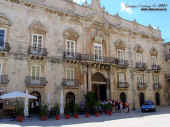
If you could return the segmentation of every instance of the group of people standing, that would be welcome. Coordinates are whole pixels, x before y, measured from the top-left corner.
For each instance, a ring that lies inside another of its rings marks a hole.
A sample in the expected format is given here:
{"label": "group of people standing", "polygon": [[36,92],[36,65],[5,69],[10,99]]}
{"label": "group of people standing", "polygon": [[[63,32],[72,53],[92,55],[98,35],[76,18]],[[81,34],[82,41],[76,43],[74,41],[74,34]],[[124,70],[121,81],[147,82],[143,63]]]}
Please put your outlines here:
{"label": "group of people standing", "polygon": [[105,100],[100,102],[101,105],[107,104],[109,104],[107,103],[112,104],[112,111],[115,112],[120,112],[118,113],[125,112],[129,112],[129,105],[127,101],[124,103],[120,101],[117,101],[109,99],[110,100]]}

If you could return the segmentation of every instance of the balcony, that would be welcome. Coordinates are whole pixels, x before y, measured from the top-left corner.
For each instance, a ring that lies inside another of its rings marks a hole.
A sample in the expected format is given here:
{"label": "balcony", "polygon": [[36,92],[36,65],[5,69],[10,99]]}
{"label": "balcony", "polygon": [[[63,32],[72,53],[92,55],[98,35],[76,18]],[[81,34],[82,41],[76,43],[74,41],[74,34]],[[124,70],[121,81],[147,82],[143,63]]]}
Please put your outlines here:
{"label": "balcony", "polygon": [[63,79],[62,85],[63,83],[64,88],[79,88],[79,84],[80,84],[78,80],[74,79]]}
{"label": "balcony", "polygon": [[30,58],[42,58],[47,56],[48,54],[47,49],[45,48],[38,48],[30,46],[29,46],[28,50],[28,54],[32,57]]}
{"label": "balcony", "polygon": [[144,63],[136,63],[136,69],[140,71],[144,71],[146,68],[146,64]]}
{"label": "balcony", "polygon": [[39,87],[37,88],[41,87],[45,87],[46,86],[48,82],[46,78],[47,77],[36,77],[26,76],[25,81],[26,86],[29,87]]}
{"label": "balcony", "polygon": [[3,54],[8,53],[10,50],[10,44],[7,42],[6,42],[4,47],[0,47],[0,53]]}
{"label": "balcony", "polygon": [[94,65],[92,64],[96,65],[100,64],[101,65],[108,65],[110,66],[111,64],[115,64],[115,59],[116,58],[112,57],[98,56],[86,54],[82,54],[73,52],[74,53],[68,52],[64,52],[64,53],[63,57],[65,61],[69,62],[69,61],[73,63],[80,63],[78,62],[91,64]]}
{"label": "balcony", "polygon": [[138,83],[137,82],[138,90],[145,90],[147,87],[146,83]]}
{"label": "balcony", "polygon": [[170,54],[167,54],[166,57],[166,61],[170,60]]}
{"label": "balcony", "polygon": [[121,89],[125,89],[129,88],[129,86],[128,82],[118,82],[118,88]]}
{"label": "balcony", "polygon": [[160,72],[161,68],[160,65],[152,65],[152,71],[156,72]]}
{"label": "balcony", "polygon": [[0,84],[5,85],[9,83],[8,75],[0,75]]}
{"label": "balcony", "polygon": [[153,85],[153,89],[156,90],[157,90],[161,89],[161,85],[158,83],[154,83]]}
{"label": "balcony", "polygon": [[127,68],[129,65],[128,60],[125,60],[115,59],[115,64],[120,68]]}
{"label": "balcony", "polygon": [[80,61],[80,59],[81,55],[79,53],[73,52],[64,52],[63,56],[64,60],[69,61],[75,62],[78,61],[76,62]]}
{"label": "balcony", "polygon": [[91,56],[87,54],[81,54],[81,60],[83,61],[87,61],[96,63],[107,64],[115,64],[115,59],[112,57],[99,56],[91,55]]}

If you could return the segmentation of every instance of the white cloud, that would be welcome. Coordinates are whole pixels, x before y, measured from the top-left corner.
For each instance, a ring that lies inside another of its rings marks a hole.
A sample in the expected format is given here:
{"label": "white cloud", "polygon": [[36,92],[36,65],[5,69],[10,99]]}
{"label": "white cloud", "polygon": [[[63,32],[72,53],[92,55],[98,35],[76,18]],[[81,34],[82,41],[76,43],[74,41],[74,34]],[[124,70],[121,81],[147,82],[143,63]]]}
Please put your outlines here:
{"label": "white cloud", "polygon": [[126,6],[125,3],[122,2],[121,5],[121,11],[128,12],[126,13],[132,14],[132,9]]}
{"label": "white cloud", "polygon": [[87,0],[73,0],[73,2],[75,2],[79,4],[81,4],[85,2]]}

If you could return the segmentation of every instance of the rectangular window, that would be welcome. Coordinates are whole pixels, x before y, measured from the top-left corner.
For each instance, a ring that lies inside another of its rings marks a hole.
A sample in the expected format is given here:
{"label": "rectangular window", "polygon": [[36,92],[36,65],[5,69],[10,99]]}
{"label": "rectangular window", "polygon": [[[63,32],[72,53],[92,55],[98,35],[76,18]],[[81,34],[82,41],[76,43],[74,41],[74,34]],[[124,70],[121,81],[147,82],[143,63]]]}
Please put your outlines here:
{"label": "rectangular window", "polygon": [[4,48],[5,44],[5,30],[4,29],[0,29],[0,48]]}
{"label": "rectangular window", "polygon": [[32,47],[35,48],[42,48],[43,39],[43,35],[37,34],[33,34],[32,37]]}
{"label": "rectangular window", "polygon": [[154,75],[153,78],[153,80],[154,84],[158,84],[159,82],[159,76],[158,75]]}
{"label": "rectangular window", "polygon": [[102,60],[102,44],[99,44],[95,43],[94,46],[94,56],[95,60],[100,60],[98,61]]}
{"label": "rectangular window", "polygon": [[140,74],[142,75],[138,75],[137,78],[137,82],[139,86],[143,85],[144,81],[144,75]]}
{"label": "rectangular window", "polygon": [[125,73],[122,72],[118,74],[118,78],[119,82],[125,82]]}
{"label": "rectangular window", "polygon": [[32,68],[32,79],[35,80],[39,80],[40,76],[40,68],[41,70],[40,65],[33,65]]}
{"label": "rectangular window", "polygon": [[152,65],[157,65],[157,56],[152,56]]}
{"label": "rectangular window", "polygon": [[66,74],[65,73],[66,79],[70,80],[74,80],[75,79],[74,76],[75,73],[74,68],[66,68],[65,72]]}
{"label": "rectangular window", "polygon": [[123,64],[125,59],[125,50],[121,49],[117,49],[117,57],[119,60],[119,62]]}
{"label": "rectangular window", "polygon": [[136,62],[142,64],[143,62],[143,54],[141,53],[136,53]]}
{"label": "rectangular window", "polygon": [[71,40],[67,40],[66,43],[66,55],[70,57],[75,56],[75,41]]}

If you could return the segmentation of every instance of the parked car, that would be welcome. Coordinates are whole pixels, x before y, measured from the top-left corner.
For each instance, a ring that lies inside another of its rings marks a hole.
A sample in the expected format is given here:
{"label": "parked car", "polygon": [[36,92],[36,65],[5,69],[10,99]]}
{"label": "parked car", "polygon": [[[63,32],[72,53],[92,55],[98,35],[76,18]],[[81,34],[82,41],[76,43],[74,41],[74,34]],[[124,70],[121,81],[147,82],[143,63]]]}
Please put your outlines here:
{"label": "parked car", "polygon": [[145,101],[143,105],[142,103],[141,110],[141,112],[153,111],[154,113],[156,110],[156,108],[153,102],[149,100],[147,101]]}

